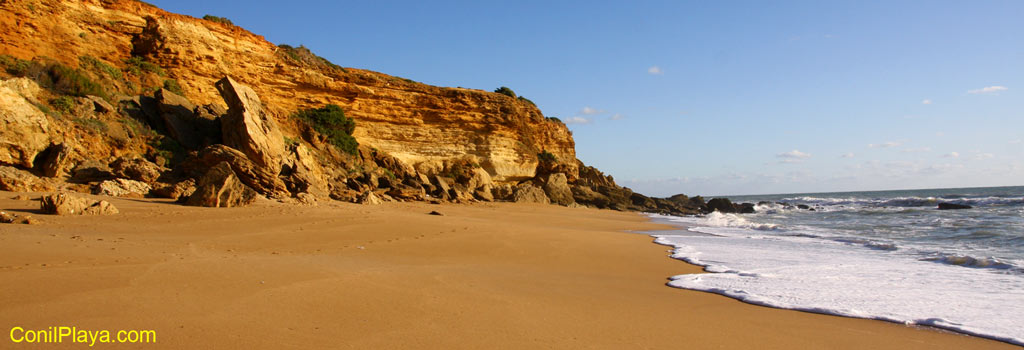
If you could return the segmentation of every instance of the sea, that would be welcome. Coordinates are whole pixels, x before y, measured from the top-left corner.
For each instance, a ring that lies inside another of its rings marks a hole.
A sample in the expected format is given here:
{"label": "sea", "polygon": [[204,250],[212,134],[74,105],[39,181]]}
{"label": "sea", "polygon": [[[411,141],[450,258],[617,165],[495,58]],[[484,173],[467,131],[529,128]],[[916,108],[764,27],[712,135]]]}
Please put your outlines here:
{"label": "sea", "polygon": [[[669,286],[720,294],[752,304],[820,313],[936,327],[1024,346],[1024,186],[1002,187],[736,196],[728,196],[734,202],[758,203],[755,214],[722,214],[717,212],[701,217],[676,217],[650,214],[653,220],[676,225],[681,229],[653,233],[656,243],[674,247],[672,257],[704,267],[706,273],[671,276]],[[937,210],[938,203],[968,204],[972,209]]]}

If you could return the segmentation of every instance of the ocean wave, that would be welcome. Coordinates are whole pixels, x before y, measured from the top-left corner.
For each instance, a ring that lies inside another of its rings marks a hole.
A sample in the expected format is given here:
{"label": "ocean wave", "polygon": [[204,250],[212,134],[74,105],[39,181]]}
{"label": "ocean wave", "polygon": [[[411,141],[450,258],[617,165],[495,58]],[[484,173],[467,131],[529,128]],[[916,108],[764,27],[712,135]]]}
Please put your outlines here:
{"label": "ocean wave", "polygon": [[975,257],[959,254],[949,254],[925,258],[920,260],[951,265],[974,268],[987,268],[1003,270],[1008,270],[1016,272],[1024,272],[1024,270],[1008,262],[1006,262],[994,257]]}
{"label": "ocean wave", "polygon": [[745,228],[765,231],[778,229],[779,225],[768,223],[758,223],[752,222],[736,214],[723,214],[717,211],[709,214],[704,218],[703,224],[714,227],[728,227]]}

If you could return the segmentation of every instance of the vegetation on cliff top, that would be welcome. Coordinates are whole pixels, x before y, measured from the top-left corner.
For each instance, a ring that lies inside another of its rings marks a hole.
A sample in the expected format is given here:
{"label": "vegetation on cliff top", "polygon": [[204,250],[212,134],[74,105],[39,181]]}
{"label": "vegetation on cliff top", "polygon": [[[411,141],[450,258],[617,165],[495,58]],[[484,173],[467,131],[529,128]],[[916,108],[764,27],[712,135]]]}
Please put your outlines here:
{"label": "vegetation on cliff top", "polygon": [[228,25],[233,25],[232,21],[226,18],[222,17],[215,16],[207,14],[202,17],[203,19],[208,21],[220,23]]}
{"label": "vegetation on cliff top", "polygon": [[298,63],[303,65],[325,70],[333,69],[347,72],[344,68],[333,63],[328,60],[313,53],[307,48],[302,45],[295,47],[285,44],[278,45],[279,50],[277,52],[281,55]]}
{"label": "vegetation on cliff top", "polygon": [[327,137],[330,143],[340,150],[352,154],[357,153],[358,143],[351,135],[354,131],[355,123],[352,119],[346,117],[341,107],[333,104],[329,104],[321,108],[311,109],[307,109],[296,112],[293,117],[308,123],[314,130]]}
{"label": "vegetation on cliff top", "polygon": [[515,98],[517,97],[514,91],[508,87],[502,86],[494,90],[494,92]]}

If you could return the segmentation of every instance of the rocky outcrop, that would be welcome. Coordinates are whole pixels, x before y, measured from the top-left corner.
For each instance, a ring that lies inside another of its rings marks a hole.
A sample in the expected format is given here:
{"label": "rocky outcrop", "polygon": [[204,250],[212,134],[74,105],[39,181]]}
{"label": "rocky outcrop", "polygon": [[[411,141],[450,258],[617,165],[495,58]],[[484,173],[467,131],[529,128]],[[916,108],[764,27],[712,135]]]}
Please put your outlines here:
{"label": "rocky outcrop", "polygon": [[0,165],[7,164],[31,169],[36,156],[50,146],[49,135],[49,121],[45,114],[32,104],[29,99],[34,100],[40,88],[34,81],[26,78],[16,78],[0,82]]}
{"label": "rocky outcrop", "polygon": [[228,76],[217,82],[216,86],[221,95],[228,106],[228,113],[220,119],[224,144],[240,151],[244,154],[258,166],[276,174],[280,172],[284,154],[284,140],[275,120],[264,107],[259,97],[252,89],[235,81]]}
{"label": "rocky outcrop", "polygon": [[113,175],[124,178],[140,181],[146,183],[152,183],[156,182],[163,172],[168,170],[158,165],[143,158],[131,158],[121,157],[109,165]]}
{"label": "rocky outcrop", "polygon": [[545,179],[543,187],[544,191],[550,199],[552,203],[564,206],[568,206],[575,203],[572,192],[567,182],[565,174],[561,173],[554,173],[556,174],[551,174]]}
{"label": "rocky outcrop", "polygon": [[118,214],[119,212],[111,203],[101,200],[95,200],[79,197],[66,193],[58,193],[44,196],[40,200],[40,207],[42,212],[47,214],[64,215],[109,215]]}
{"label": "rocky outcrop", "polygon": [[195,191],[187,200],[186,204],[192,206],[215,207],[240,207],[254,203],[258,195],[255,190],[244,184],[237,176],[228,162],[221,162],[211,168],[199,181]]}
{"label": "rocky outcrop", "polygon": [[184,97],[178,95],[166,89],[160,89],[153,94],[160,113],[160,118],[166,131],[183,146],[188,149],[197,150],[207,145],[221,142],[221,132],[219,116],[208,112],[207,108],[198,107]]}
{"label": "rocky outcrop", "polygon": [[203,177],[207,170],[223,162],[228,163],[232,170],[244,184],[266,196],[274,198],[283,198],[290,197],[287,187],[283,181],[279,178],[278,173],[257,164],[240,151],[223,145],[213,145],[203,149],[196,157],[183,166],[190,177],[195,178]]}
{"label": "rocky outcrop", "polygon": [[162,184],[152,190],[151,194],[157,197],[173,199],[177,200],[182,198],[186,198],[192,195],[196,189],[196,182],[192,179],[185,179],[187,180],[172,184]]}

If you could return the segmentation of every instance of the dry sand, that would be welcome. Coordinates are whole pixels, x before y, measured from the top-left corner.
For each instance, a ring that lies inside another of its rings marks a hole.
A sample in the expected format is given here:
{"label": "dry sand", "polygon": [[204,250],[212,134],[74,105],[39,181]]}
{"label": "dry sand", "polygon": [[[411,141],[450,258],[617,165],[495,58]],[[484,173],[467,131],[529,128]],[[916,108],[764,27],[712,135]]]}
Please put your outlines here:
{"label": "dry sand", "polygon": [[[651,237],[622,231],[663,228],[634,213],[513,204],[439,205],[404,203],[364,206],[333,202],[311,207],[264,202],[249,208],[214,209],[186,207],[151,199],[110,199],[122,212],[110,217],[61,217],[33,214],[44,222],[38,225],[0,225],[0,348],[38,348],[9,342],[9,331],[14,325],[38,330],[51,326],[72,326],[88,330],[156,329],[157,344],[131,345],[126,348],[211,349],[304,349],[327,348],[384,349],[686,348],[767,349],[823,348],[880,349],[955,349],[1016,348],[1008,344],[956,334],[877,321],[845,318],[753,306],[717,295],[666,287],[667,277],[700,269],[668,257],[667,247],[653,244]],[[13,200],[14,193],[0,191],[0,209],[23,213],[35,211],[38,202]],[[101,344],[93,348],[127,347]],[[445,216],[426,215],[435,209]],[[66,344],[61,348],[86,346]]]}

